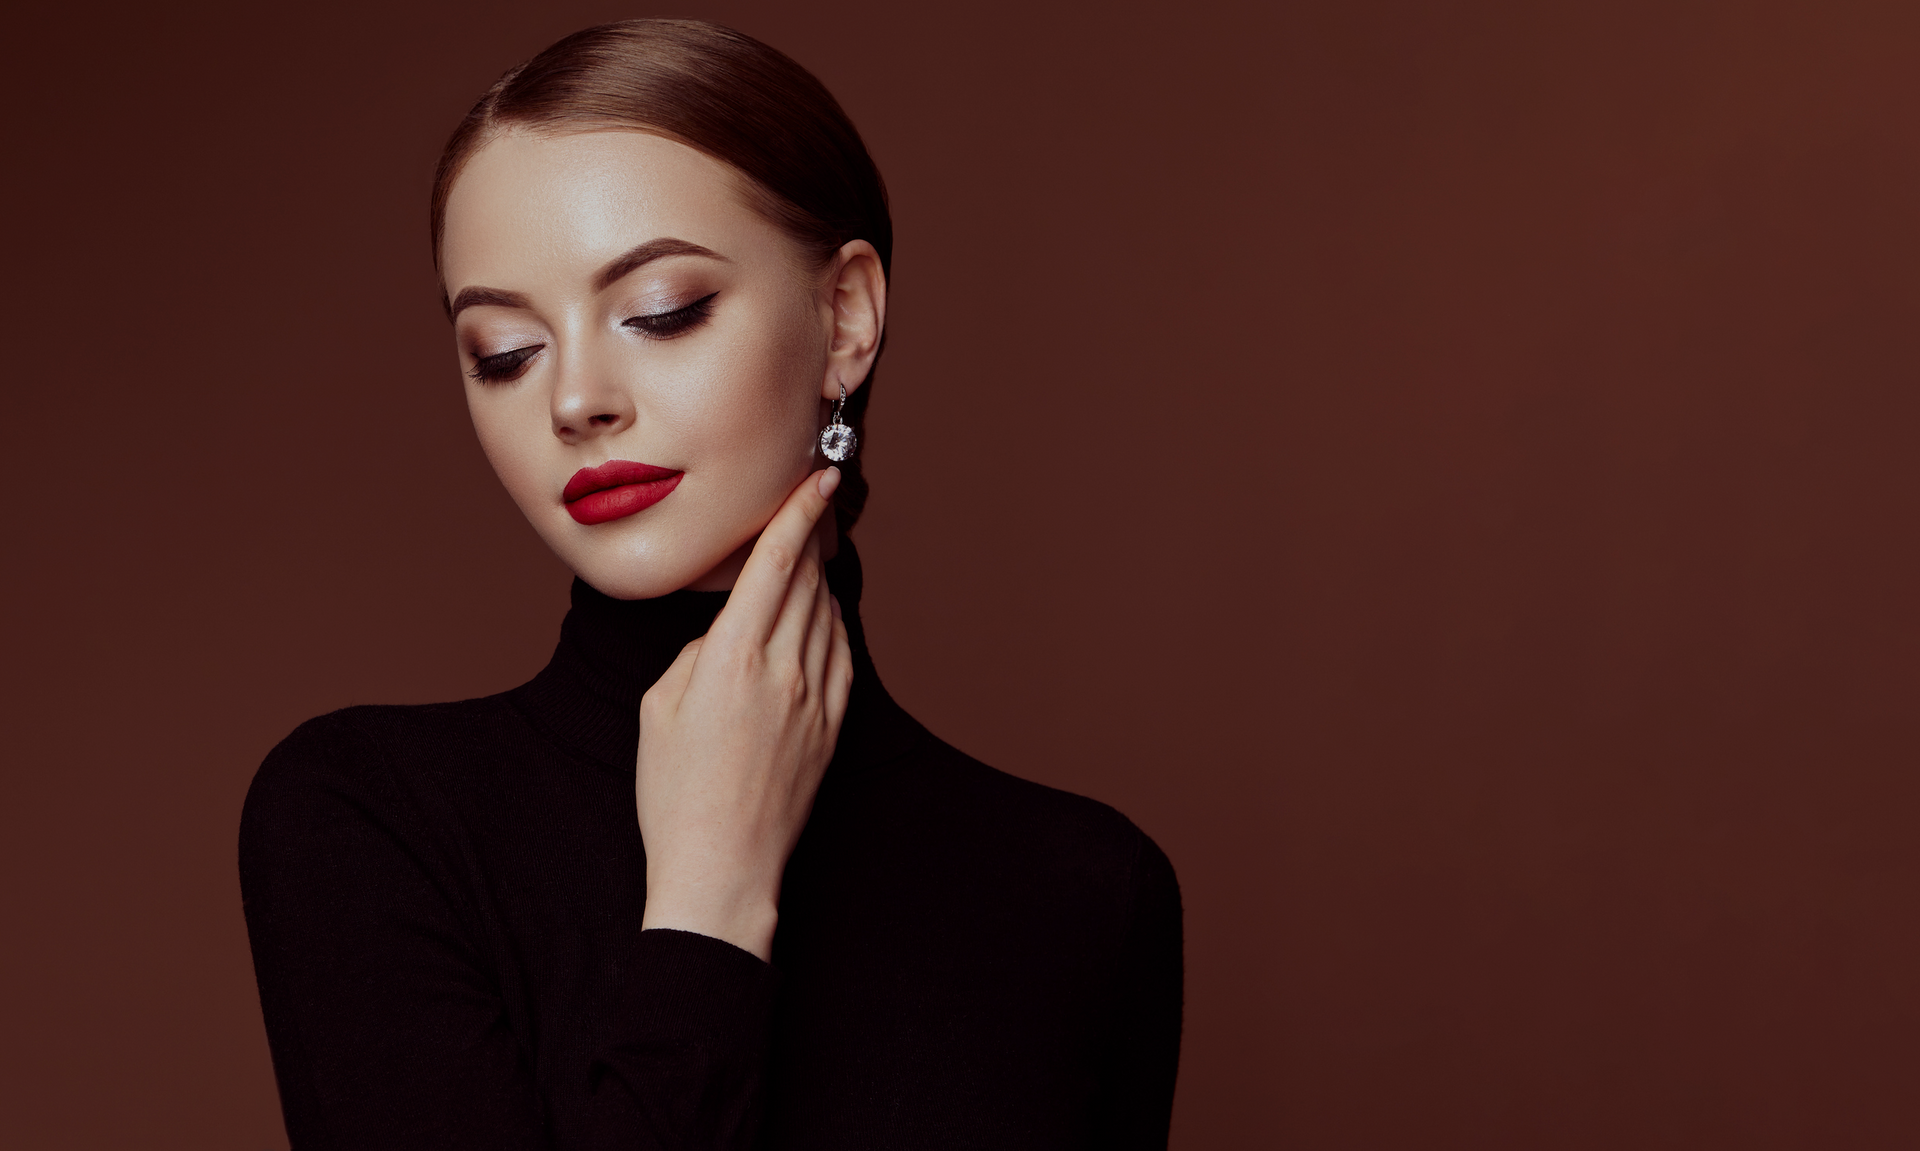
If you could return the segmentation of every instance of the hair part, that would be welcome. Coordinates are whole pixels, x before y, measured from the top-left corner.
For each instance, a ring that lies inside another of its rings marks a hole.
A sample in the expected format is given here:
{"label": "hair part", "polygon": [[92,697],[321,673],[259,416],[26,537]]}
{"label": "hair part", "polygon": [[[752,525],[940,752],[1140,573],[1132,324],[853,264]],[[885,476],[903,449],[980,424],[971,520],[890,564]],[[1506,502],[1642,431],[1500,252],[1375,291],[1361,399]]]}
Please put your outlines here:
{"label": "hair part", "polygon": [[[855,238],[871,242],[890,281],[892,227],[885,185],[857,130],[825,86],[791,58],[750,37],[710,22],[675,19],[637,19],[596,26],[568,36],[502,76],[463,119],[442,151],[433,184],[430,225],[436,271],[451,188],[469,159],[501,132],[518,129],[546,132],[636,130],[670,138],[723,162],[742,174],[741,190],[749,206],[784,232],[819,268]],[[843,478],[835,500],[837,524],[844,533],[858,520],[869,492],[857,456],[839,465]],[[866,443],[864,420],[876,372],[872,369],[847,399],[843,418]]]}

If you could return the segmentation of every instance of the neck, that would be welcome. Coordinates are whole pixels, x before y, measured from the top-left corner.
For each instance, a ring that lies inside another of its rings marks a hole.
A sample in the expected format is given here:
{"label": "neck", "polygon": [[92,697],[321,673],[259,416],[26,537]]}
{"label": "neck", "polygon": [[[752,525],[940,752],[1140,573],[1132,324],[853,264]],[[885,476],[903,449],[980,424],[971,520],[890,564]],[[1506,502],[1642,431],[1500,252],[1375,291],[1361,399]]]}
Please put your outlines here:
{"label": "neck", "polygon": [[[735,585],[758,540],[758,535],[742,545],[719,564],[689,584],[687,590],[706,592],[731,590]],[[819,541],[822,561],[831,561],[838,555],[840,536],[835,524],[835,517],[831,509],[817,523],[813,534]]]}
{"label": "neck", "polygon": [[[571,590],[572,606],[562,625],[561,638],[552,660],[535,679],[514,692],[516,702],[552,739],[618,771],[632,772],[638,740],[638,705],[643,694],[661,677],[687,643],[705,634],[729,598],[729,591],[684,590],[650,600],[617,600],[576,579]],[[874,673],[858,611],[863,580],[858,555],[849,541],[826,566],[828,586],[841,604],[853,653],[855,680],[849,715],[850,728],[854,711],[894,708]]]}

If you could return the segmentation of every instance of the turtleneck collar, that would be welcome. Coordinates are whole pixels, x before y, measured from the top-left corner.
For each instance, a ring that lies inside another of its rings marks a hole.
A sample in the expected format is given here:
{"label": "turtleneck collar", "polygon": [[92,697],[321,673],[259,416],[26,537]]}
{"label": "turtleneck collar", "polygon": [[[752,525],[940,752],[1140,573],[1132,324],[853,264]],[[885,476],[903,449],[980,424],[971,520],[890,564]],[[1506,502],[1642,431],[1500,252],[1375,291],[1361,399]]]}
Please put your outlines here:
{"label": "turtleneck collar", "polygon": [[[615,771],[632,774],[638,742],[638,706],[643,695],[664,673],[686,644],[706,633],[731,593],[682,590],[650,600],[616,600],[576,578],[571,587],[571,607],[562,624],[560,641],[550,662],[533,680],[509,693],[514,702],[550,740]],[[842,535],[836,556],[825,565],[829,587],[841,604],[854,660],[855,679],[833,766],[878,762],[898,754],[927,733],[891,700],[878,679],[865,644],[858,608],[862,587],[862,569],[852,542]]]}

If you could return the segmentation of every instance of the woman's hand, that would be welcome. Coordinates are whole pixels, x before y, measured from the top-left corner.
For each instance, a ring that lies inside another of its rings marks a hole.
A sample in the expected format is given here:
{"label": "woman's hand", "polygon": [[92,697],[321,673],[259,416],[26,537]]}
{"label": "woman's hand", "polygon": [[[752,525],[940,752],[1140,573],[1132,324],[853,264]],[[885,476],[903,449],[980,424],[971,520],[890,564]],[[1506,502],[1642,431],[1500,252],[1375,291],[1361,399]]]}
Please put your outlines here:
{"label": "woman's hand", "polygon": [[811,475],[796,488],[759,538],[723,610],[706,636],[690,644],[642,700],[635,798],[647,859],[647,901],[641,929],[672,928],[713,936],[770,959],[782,872],[809,814],[820,779],[833,754],[853,675],[846,628],[825,581],[817,526],[840,479],[837,468]]}

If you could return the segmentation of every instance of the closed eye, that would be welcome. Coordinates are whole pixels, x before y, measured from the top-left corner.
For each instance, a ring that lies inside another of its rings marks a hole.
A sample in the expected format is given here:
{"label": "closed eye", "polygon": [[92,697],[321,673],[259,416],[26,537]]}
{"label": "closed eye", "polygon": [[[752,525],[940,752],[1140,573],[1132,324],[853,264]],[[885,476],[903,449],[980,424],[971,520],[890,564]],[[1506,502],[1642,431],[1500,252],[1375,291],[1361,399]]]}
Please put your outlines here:
{"label": "closed eye", "polygon": [[636,330],[648,339],[671,339],[695,328],[706,322],[712,314],[712,303],[719,293],[714,292],[674,311],[632,317],[624,321],[624,326]]}
{"label": "closed eye", "polygon": [[470,377],[479,382],[504,382],[516,379],[523,374],[528,363],[544,348],[545,344],[535,344],[484,357],[477,356],[475,366],[469,373]]}

